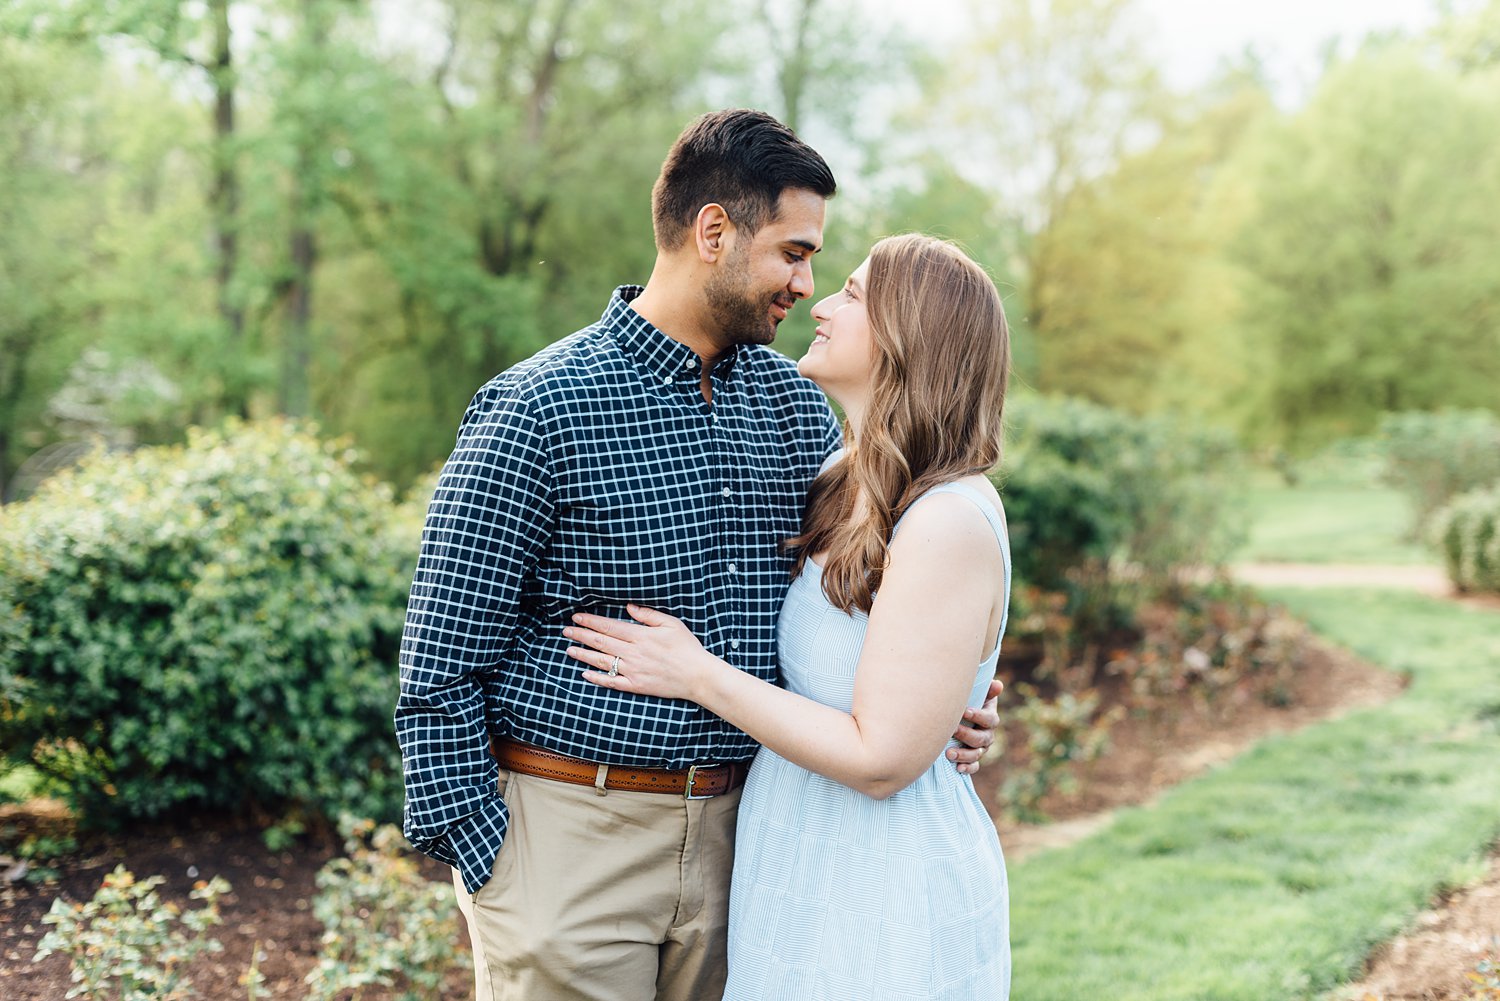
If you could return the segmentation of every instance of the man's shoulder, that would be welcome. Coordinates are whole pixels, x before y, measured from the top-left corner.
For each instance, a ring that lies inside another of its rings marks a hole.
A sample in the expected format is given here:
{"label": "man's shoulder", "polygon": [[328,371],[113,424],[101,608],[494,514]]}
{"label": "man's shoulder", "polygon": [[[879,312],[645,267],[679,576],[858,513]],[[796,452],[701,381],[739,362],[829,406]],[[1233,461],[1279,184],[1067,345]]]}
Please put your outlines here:
{"label": "man's shoulder", "polygon": [[543,406],[560,391],[581,383],[594,381],[618,368],[619,356],[612,339],[598,322],[566,336],[518,362],[491,378],[476,394],[475,401],[509,402],[532,406]]}

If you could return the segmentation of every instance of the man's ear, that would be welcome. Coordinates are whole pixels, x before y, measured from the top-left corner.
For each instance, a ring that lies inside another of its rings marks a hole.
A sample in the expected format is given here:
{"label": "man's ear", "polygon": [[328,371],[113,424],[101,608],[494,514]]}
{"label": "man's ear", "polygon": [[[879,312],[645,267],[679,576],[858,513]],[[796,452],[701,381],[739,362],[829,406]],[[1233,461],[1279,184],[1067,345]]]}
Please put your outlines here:
{"label": "man's ear", "polygon": [[700,209],[695,219],[693,234],[699,257],[702,262],[711,264],[720,259],[729,248],[735,228],[725,209],[719,203],[708,203]]}

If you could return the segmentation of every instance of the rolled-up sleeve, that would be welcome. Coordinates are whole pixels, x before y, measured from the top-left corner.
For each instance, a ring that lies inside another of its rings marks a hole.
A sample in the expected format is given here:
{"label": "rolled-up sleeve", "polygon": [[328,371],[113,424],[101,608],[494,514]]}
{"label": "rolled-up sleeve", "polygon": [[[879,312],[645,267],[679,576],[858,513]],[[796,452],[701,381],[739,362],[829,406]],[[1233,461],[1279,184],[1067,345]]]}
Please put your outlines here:
{"label": "rolled-up sleeve", "polygon": [[554,510],[547,442],[532,408],[516,387],[491,384],[480,391],[465,414],[456,446],[443,469],[425,521],[420,556],[409,598],[400,652],[400,688],[394,723],[403,759],[406,800],[403,825],[406,836],[420,851],[458,868],[470,893],[487,882],[508,826],[508,811],[497,790],[497,767],[490,754],[483,693],[484,677],[499,670],[517,628],[523,580],[551,538]]}

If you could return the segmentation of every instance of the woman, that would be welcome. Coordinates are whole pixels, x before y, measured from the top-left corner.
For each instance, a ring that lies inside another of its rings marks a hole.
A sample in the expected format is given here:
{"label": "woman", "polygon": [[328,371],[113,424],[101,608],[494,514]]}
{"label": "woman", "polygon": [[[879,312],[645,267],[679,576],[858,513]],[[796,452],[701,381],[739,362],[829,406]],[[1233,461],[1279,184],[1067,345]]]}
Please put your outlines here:
{"label": "woman", "polygon": [[695,700],[762,743],[739,810],[732,888],[727,999],[1004,998],[1009,990],[1007,883],[997,835],[968,778],[943,761],[943,752],[966,706],[980,706],[993,671],[1008,608],[1009,554],[1001,502],[984,474],[1000,459],[1001,417],[1008,370],[1008,333],[999,296],[985,272],[951,243],[908,234],[879,241],[842,290],[815,305],[816,336],[798,368],[841,405],[846,415],[845,445],[811,486],[802,534],[792,540],[795,576],[778,624],[784,690],[759,680],[708,654],[676,618],[632,606],[633,623],[579,614],[567,634],[589,680],[613,689]]}

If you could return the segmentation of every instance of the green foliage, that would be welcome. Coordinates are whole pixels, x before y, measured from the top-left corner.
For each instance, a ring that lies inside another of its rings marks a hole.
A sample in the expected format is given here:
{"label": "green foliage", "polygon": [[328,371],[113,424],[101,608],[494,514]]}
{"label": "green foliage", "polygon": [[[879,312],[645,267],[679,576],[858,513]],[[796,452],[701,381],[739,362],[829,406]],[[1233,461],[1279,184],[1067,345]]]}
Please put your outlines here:
{"label": "green foliage", "polygon": [[425,879],[398,828],[345,819],[340,826],[345,837],[346,857],[331,860],[316,877],[320,890],[312,909],[325,926],[319,963],[308,976],[310,1001],[329,1001],[349,990],[356,999],[372,984],[401,989],[400,1001],[417,1001],[440,996],[447,975],[471,962],[469,952],[458,948],[457,908],[450,885]]}
{"label": "green foliage", "polygon": [[1280,452],[1276,471],[1266,466],[1252,472],[1245,499],[1247,528],[1245,543],[1233,556],[1233,561],[1398,565],[1433,564],[1435,555],[1425,543],[1407,538],[1412,515],[1408,498],[1384,480],[1385,459],[1375,439],[1342,439],[1308,456],[1295,458]]}
{"label": "green foliage", "polygon": [[1434,515],[1430,526],[1431,537],[1441,550],[1450,580],[1461,591],[1500,593],[1500,479],[1491,486],[1459,495]]}
{"label": "green foliage", "polygon": [[1500,274],[1487,263],[1500,255],[1500,219],[1490,208],[1500,202],[1500,151],[1492,125],[1500,116],[1500,90],[1492,74],[1462,74],[1409,44],[1368,45],[1356,58],[1332,67],[1305,108],[1264,131],[1242,165],[1253,179],[1254,210],[1235,242],[1235,255],[1250,279],[1243,335],[1271,360],[1264,424],[1269,434],[1308,444],[1371,430],[1383,412],[1492,405],[1500,374],[1500,356],[1493,317],[1500,300]]}
{"label": "green foliage", "polygon": [[[78,349],[86,305],[76,294],[77,284],[85,278],[91,265],[86,250],[99,214],[98,203],[102,194],[99,173],[84,166],[70,172],[65,162],[91,163],[91,144],[71,131],[48,126],[96,83],[86,61],[49,49],[24,47],[8,36],[0,25],[0,500],[10,493],[11,477],[25,458],[57,435],[49,423],[49,401],[66,379],[67,370]],[[60,190],[71,190],[77,197],[59,198]]]}
{"label": "green foliage", "polygon": [[1098,759],[1107,750],[1108,730],[1120,713],[1119,707],[1098,715],[1099,694],[1091,689],[1080,693],[1064,692],[1053,699],[1045,699],[1034,685],[1022,683],[1014,687],[1021,701],[1009,714],[1024,727],[1027,737],[1027,754],[1022,762],[1008,762],[999,793],[1009,812],[1018,820],[1034,822],[1044,820],[1040,802],[1053,790],[1068,792],[1074,787],[1073,765]]}
{"label": "green foliage", "polygon": [[414,539],[393,529],[390,493],[352,473],[353,454],[282,423],[191,433],[188,445],[96,458],[80,470],[54,478],[30,501],[7,509],[0,531],[0,622],[11,641],[0,647],[0,675],[14,678],[19,693],[0,711],[0,749],[64,781],[68,798],[85,822],[102,823],[159,815],[175,807],[283,810],[298,806],[332,815],[345,808],[390,818],[399,807],[399,765],[388,719],[396,684],[394,666]]}
{"label": "green foliage", "polygon": [[1135,413],[1177,412],[1231,426],[1245,426],[1258,401],[1267,361],[1257,345],[1243,337],[1235,322],[1243,307],[1240,276],[1224,252],[1248,213],[1247,180],[1232,168],[1235,158],[1272,111],[1270,96],[1260,87],[1242,78],[1223,97],[1201,98],[1163,123],[1160,142],[1121,160],[1114,170],[1079,186],[1058,206],[1047,228],[1036,236],[1030,287],[1041,367],[1035,382],[1046,391],[1078,396]]}
{"label": "green foliage", "polygon": [[232,889],[222,878],[196,884],[190,898],[203,901],[204,907],[184,912],[176,904],[162,901],[155,888],[165,881],[160,875],[138,881],[122,864],[104,878],[101,888],[89,902],[70,905],[58,898],[42,921],[53,928],[42,939],[34,959],[39,961],[57,952],[71,957],[73,986],[65,997],[118,998],[122,1001],[169,1001],[194,996],[184,968],[199,953],[223,951],[219,941],[207,937],[207,929],[220,923],[217,902]]}
{"label": "green foliage", "polygon": [[1234,703],[1253,698],[1277,707],[1289,704],[1292,673],[1301,658],[1307,637],[1306,628],[1279,608],[1252,600],[1245,591],[1215,589],[1184,594],[1179,602],[1148,607],[1139,616],[1142,633],[1139,644],[1112,657],[1105,669],[1126,679],[1132,706],[1157,716],[1172,711],[1184,693],[1222,714]]}
{"label": "green foliage", "polygon": [[1007,510],[1017,574],[1030,584],[1070,594],[1070,610],[1083,631],[1116,624],[1153,592],[1185,569],[1215,564],[1226,554],[1233,540],[1229,517],[1230,482],[1238,473],[1238,453],[1227,434],[1176,425],[1158,418],[1139,418],[1077,400],[1026,398],[1010,407],[1014,429],[999,479]]}
{"label": "green foliage", "polygon": [[1381,420],[1380,435],[1386,460],[1385,479],[1409,496],[1413,510],[1412,536],[1418,536],[1439,509],[1458,494],[1500,482],[1500,416],[1491,410],[1474,410],[1413,411],[1388,415]]}

